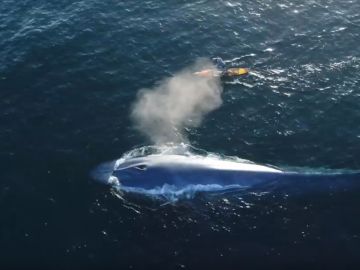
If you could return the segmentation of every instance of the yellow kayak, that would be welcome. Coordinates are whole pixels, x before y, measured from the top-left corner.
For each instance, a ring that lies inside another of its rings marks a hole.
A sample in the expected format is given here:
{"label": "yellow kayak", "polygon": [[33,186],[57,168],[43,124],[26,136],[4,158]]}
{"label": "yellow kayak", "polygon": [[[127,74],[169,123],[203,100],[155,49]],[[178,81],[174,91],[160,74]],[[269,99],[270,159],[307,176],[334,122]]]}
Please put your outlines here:
{"label": "yellow kayak", "polygon": [[226,70],[224,75],[227,76],[238,76],[245,75],[249,73],[249,70],[246,68],[230,68]]}
{"label": "yellow kayak", "polygon": [[219,77],[217,76],[226,77],[233,77],[238,76],[245,75],[249,73],[249,69],[245,68],[229,68],[224,71],[220,71],[216,69],[208,69],[197,72],[194,73],[194,75],[201,77]]}

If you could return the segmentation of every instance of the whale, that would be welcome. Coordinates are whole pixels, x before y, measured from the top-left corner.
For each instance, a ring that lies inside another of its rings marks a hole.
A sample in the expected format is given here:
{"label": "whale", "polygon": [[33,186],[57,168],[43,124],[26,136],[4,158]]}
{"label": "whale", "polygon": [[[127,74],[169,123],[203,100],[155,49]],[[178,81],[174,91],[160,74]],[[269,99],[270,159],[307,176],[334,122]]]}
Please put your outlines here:
{"label": "whale", "polygon": [[150,190],[167,186],[175,187],[181,189],[190,185],[200,185],[205,186],[214,185],[222,187],[249,187],[267,181],[276,179],[286,173],[281,170],[271,166],[260,165],[247,161],[243,161],[225,159],[215,156],[186,155],[170,154],[152,154],[147,156],[122,159],[119,160],[113,165],[113,169],[107,179],[108,183],[116,184],[126,190]]}
{"label": "whale", "polygon": [[[96,167],[91,173],[92,178],[108,185],[121,194],[138,194],[175,201],[181,198],[193,198],[196,193],[203,192],[219,194],[240,190],[247,192],[267,192],[276,190],[288,193],[293,192],[294,194],[306,192],[331,192],[351,188],[355,186],[360,186],[360,172],[345,169],[341,170],[301,168],[291,168],[287,166],[285,170],[269,165],[256,164],[250,161],[234,157],[223,157],[216,154],[195,154],[180,148],[153,149],[149,147],[144,147],[127,152],[119,159],[107,163],[103,163]],[[154,154],[150,153],[155,150],[159,152]]]}

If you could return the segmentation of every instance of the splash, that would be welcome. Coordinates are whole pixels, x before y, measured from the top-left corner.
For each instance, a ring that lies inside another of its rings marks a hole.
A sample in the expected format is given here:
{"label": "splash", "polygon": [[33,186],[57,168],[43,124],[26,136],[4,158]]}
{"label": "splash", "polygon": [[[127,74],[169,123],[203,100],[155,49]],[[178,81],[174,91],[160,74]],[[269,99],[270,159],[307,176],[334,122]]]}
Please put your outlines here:
{"label": "splash", "polygon": [[197,194],[206,192],[207,193],[213,193],[220,192],[229,193],[235,191],[239,191],[247,189],[240,185],[232,185],[224,186],[216,184],[205,184],[207,185],[199,184],[195,184],[180,188],[173,185],[164,184],[163,186],[152,188],[154,189],[147,189],[128,187],[123,187],[120,185],[114,186],[115,190],[119,192],[123,191],[128,192],[150,196],[154,198],[163,199],[170,202],[175,202],[182,199],[193,199]]}
{"label": "splash", "polygon": [[201,78],[194,75],[194,71],[201,69],[215,68],[208,60],[200,59],[194,65],[183,70],[177,73],[172,77],[165,79],[151,89],[143,89],[139,91],[137,99],[132,108],[131,117],[135,124],[136,128],[148,137],[154,144],[159,145],[170,142],[174,143],[187,142],[187,140],[185,132],[186,128],[197,127],[200,125],[205,115],[221,106],[222,102],[221,96],[222,88],[219,77]]}

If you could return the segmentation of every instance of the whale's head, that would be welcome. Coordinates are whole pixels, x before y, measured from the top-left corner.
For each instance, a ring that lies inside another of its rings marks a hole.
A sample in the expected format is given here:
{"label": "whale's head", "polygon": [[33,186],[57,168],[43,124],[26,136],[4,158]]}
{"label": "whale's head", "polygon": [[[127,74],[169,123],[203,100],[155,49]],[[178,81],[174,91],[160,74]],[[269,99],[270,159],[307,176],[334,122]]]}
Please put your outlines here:
{"label": "whale's head", "polygon": [[205,169],[205,166],[196,162],[189,157],[178,155],[147,155],[149,156],[119,160],[115,166],[112,175],[116,177],[119,182],[122,186],[141,187],[148,187],[161,186],[164,184],[174,184],[175,180],[179,180],[182,174],[192,172],[200,168]]}
{"label": "whale's head", "polygon": [[151,161],[151,159],[147,158],[133,158],[131,159],[125,160],[121,160],[115,165],[113,174],[118,178],[121,183],[146,176],[153,167],[154,167]]}
{"label": "whale's head", "polygon": [[91,176],[98,181],[111,185],[116,186],[125,185],[129,184],[132,185],[138,180],[145,179],[149,177],[148,173],[152,171],[150,168],[154,166],[152,165],[151,158],[145,157],[144,158],[140,157],[141,158],[123,158],[113,161],[102,164],[98,166],[91,172]]}

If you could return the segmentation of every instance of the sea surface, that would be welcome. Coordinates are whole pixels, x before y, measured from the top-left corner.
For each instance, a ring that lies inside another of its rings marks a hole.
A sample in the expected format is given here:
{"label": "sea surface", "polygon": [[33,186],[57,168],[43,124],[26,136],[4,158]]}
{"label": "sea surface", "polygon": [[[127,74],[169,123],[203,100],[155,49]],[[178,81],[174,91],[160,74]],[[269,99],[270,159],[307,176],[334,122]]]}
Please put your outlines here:
{"label": "sea surface", "polygon": [[[56,1],[2,0],[0,4],[0,269],[15,268],[53,269],[57,268],[144,269],[360,269],[360,175],[360,88],[360,0],[269,0],[237,1],[207,0],[198,1],[168,0],[131,1],[67,0]],[[191,65],[199,58],[209,58],[221,56],[229,66],[241,66],[250,68],[250,75],[223,81],[223,106],[207,114],[200,127],[186,129],[188,141],[193,147],[223,156],[234,156],[258,163],[319,173],[333,171],[338,173],[333,177],[312,178],[277,186],[270,185],[262,189],[211,194],[202,191],[188,198],[172,201],[136,194],[123,194],[93,179],[90,172],[102,162],[119,159],[125,152],[152,144],[135,126],[129,115],[140,89],[151,88],[160,81]]]}

